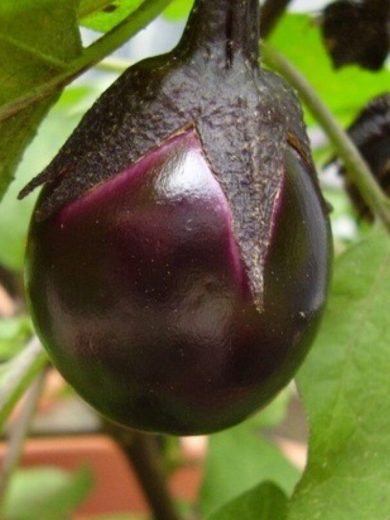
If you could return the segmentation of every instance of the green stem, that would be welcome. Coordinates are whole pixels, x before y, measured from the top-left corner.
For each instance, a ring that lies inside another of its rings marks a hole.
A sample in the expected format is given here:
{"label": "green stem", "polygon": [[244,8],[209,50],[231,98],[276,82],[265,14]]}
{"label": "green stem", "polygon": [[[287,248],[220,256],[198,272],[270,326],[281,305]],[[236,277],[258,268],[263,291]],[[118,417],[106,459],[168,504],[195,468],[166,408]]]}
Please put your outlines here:
{"label": "green stem", "polygon": [[119,58],[110,57],[112,58],[106,58],[95,65],[96,69],[106,72],[113,73],[118,75],[124,72],[126,69],[134,64],[132,61]]}
{"label": "green stem", "polygon": [[263,49],[263,59],[266,64],[286,78],[289,82],[298,92],[301,98],[325,132],[345,165],[350,178],[357,187],[372,212],[380,218],[386,228],[390,231],[390,205],[387,198],[376,181],[369,167],[352,141],[316,93],[312,86],[292,64],[275,50],[264,44]]}
{"label": "green stem", "polygon": [[0,504],[4,507],[4,500],[12,474],[19,463],[21,456],[25,439],[28,433],[29,428],[37,406],[37,404],[43,388],[45,377],[45,370],[41,370],[40,374],[35,379],[27,392],[25,401],[21,410],[20,415],[11,429],[10,438],[1,469],[0,476]]}
{"label": "green stem", "polygon": [[167,7],[172,0],[145,0],[141,6],[124,20],[101,38],[85,49],[81,56],[69,64],[67,70],[58,74],[48,81],[29,90],[29,92],[0,107],[0,121],[10,118],[22,110],[42,100],[59,91],[77,77],[100,61],[121,46],[148,24]]}
{"label": "green stem", "polygon": [[47,363],[47,355],[36,338],[33,338],[23,351],[0,367],[0,432],[5,422],[12,411],[17,401],[29,386],[34,378],[42,369]]}

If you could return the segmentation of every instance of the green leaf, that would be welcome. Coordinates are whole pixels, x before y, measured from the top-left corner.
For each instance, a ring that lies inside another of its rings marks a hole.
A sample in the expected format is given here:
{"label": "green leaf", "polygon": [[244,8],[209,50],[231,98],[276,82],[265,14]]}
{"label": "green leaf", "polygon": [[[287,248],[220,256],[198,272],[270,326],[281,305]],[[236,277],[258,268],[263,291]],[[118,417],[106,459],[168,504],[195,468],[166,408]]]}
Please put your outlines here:
{"label": "green leaf", "polygon": [[[205,475],[201,491],[201,509],[204,517],[219,508],[228,501],[238,496],[264,480],[271,480],[278,484],[286,493],[290,494],[299,477],[299,471],[291,465],[276,447],[270,442],[265,440],[256,427],[261,423],[261,415],[251,419],[234,428],[210,436],[208,454],[205,466]],[[273,412],[267,412],[269,417],[272,418]],[[279,407],[281,402],[277,402],[274,406]]]}
{"label": "green leaf", "polygon": [[[78,16],[84,26],[97,31],[106,32],[110,30],[116,25],[123,21],[128,15],[132,13],[142,5],[143,0],[81,0],[80,3]],[[187,18],[195,0],[172,0],[163,13],[165,17],[173,21],[181,20]]]}
{"label": "green leaf", "polygon": [[33,176],[38,174],[48,163],[55,154],[76,125],[84,112],[92,103],[104,87],[96,84],[94,88],[85,86],[81,87],[72,86],[67,89],[42,123],[36,138],[28,148],[17,170],[17,178],[11,185],[0,206],[0,244],[7,244],[7,247],[0,248],[0,263],[10,270],[21,271],[23,267],[26,238],[31,213],[39,192],[31,194],[21,201],[17,199],[17,194]]}
{"label": "green leaf", "polygon": [[25,349],[12,359],[4,364],[0,365],[0,431],[2,431],[4,424],[18,400],[28,388],[34,378],[45,365],[47,362],[47,357],[40,344],[34,339]]}
{"label": "green leaf", "polygon": [[91,491],[93,482],[89,469],[82,469],[72,474],[59,469],[48,467],[41,467],[32,469],[20,470],[16,472],[11,481],[11,485],[6,497],[4,508],[4,513],[6,520],[68,520],[77,507],[82,503]]}
{"label": "green leaf", "polygon": [[4,318],[0,319],[0,362],[8,359],[18,353],[27,342],[32,335],[32,325],[30,319],[26,316],[17,316],[19,317]]}
{"label": "green leaf", "polygon": [[[142,6],[146,4],[145,0],[81,0],[80,3],[78,15],[82,25],[96,31],[105,32],[109,31]],[[176,10],[174,5],[172,11],[170,6],[163,12],[170,14],[174,13],[178,14],[178,9],[180,9],[180,13],[185,13],[191,0],[171,0],[173,4],[176,4]],[[152,2],[148,1],[148,9],[153,9]],[[157,0],[153,3],[157,6],[157,4],[162,2]],[[164,3],[169,5],[169,0]],[[159,8],[156,12],[158,14]]]}
{"label": "green leaf", "polygon": [[[2,0],[0,4],[0,106],[9,102],[27,93],[33,88],[49,79],[55,74],[65,69],[67,63],[81,53],[81,46],[78,29],[76,11],[78,0],[18,0]],[[15,169],[27,145],[34,136],[37,128],[56,96],[52,97],[24,110],[17,115],[0,122],[0,199],[13,177]]]}
{"label": "green leaf", "polygon": [[272,483],[265,482],[254,488],[248,491],[224,506],[219,510],[208,518],[208,520],[282,520],[286,519],[287,505],[287,499],[283,491]]}
{"label": "green leaf", "polygon": [[390,239],[384,231],[375,229],[369,236],[343,254],[336,262],[333,285],[328,308],[319,336],[314,346],[298,376],[299,387],[308,413],[310,426],[310,446],[308,463],[305,473],[294,494],[289,509],[288,520],[316,519],[327,520],[390,520],[390,328],[389,313],[390,275]]}
{"label": "green leaf", "polygon": [[79,17],[83,25],[89,28],[97,31],[106,32],[110,30],[116,25],[122,21],[142,4],[144,0],[81,0],[79,8]]}
{"label": "green leaf", "polygon": [[168,6],[164,12],[164,16],[172,21],[176,21],[181,20],[187,18],[194,3],[194,0],[173,0],[169,6]]}
{"label": "green leaf", "polygon": [[[350,121],[369,99],[389,89],[390,81],[390,70],[385,68],[380,72],[375,73],[361,69],[355,66],[346,67],[336,72],[333,68],[330,60],[322,42],[318,24],[310,16],[298,14],[288,14],[283,17],[270,38],[270,43],[289,59],[308,80],[321,98],[336,116],[341,123],[346,124]],[[308,114],[308,122],[312,123],[312,118]]]}
{"label": "green leaf", "polygon": [[293,387],[290,385],[279,393],[275,399],[267,406],[259,412],[247,419],[245,424],[248,430],[252,428],[262,429],[275,427],[282,422],[286,415],[288,405],[291,399],[293,392]]}

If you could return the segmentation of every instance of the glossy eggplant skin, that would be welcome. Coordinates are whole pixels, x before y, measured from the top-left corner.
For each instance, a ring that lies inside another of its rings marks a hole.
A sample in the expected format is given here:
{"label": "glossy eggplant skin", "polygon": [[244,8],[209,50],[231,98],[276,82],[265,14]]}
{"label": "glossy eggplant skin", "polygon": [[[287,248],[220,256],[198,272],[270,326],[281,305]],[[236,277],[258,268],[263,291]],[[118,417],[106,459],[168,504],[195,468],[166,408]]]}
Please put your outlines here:
{"label": "glossy eggplant skin", "polygon": [[196,132],[190,129],[175,136],[112,179],[103,183],[42,221],[33,220],[29,235],[26,278],[34,323],[54,363],[85,400],[113,421],[135,429],[184,435],[210,433],[234,425],[266,404],[291,378],[307,352],[321,315],[326,298],[331,251],[329,226],[313,175],[297,152],[291,148],[286,149],[283,176],[272,217],[270,236],[263,272],[263,297],[260,305],[255,305],[242,255],[235,236],[231,209],[219,182],[211,170]]}
{"label": "glossy eggplant skin", "polygon": [[26,273],[27,294],[36,331],[56,367],[86,401],[111,420],[134,429],[185,435],[208,433],[234,425],[266,404],[293,376],[309,348],[325,304],[330,271],[331,243],[327,210],[318,185],[299,103],[290,88],[277,76],[259,68],[259,0],[197,0],[180,44],[166,55],[145,60],[130,68],[100,97],[47,168],[23,190],[23,196],[39,184],[45,184],[32,217],[27,250]]}

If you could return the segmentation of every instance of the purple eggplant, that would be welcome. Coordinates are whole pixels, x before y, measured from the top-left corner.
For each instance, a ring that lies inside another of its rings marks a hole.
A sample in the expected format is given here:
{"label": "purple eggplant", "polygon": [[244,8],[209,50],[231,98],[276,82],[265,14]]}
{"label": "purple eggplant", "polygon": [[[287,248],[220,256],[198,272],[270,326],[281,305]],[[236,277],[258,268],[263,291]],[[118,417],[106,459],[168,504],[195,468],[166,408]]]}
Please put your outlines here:
{"label": "purple eggplant", "polygon": [[35,328],[56,367],[83,398],[107,418],[133,429],[184,435],[208,433],[232,426],[264,406],[289,382],[306,355],[319,324],[327,295],[331,256],[331,239],[326,206],[321,195],[298,102],[288,86],[277,76],[258,67],[258,0],[197,0],[180,44],[166,55],[145,60],[127,70],[94,105],[46,170],[29,184],[22,194],[45,182],[33,215],[27,247],[26,285]]}

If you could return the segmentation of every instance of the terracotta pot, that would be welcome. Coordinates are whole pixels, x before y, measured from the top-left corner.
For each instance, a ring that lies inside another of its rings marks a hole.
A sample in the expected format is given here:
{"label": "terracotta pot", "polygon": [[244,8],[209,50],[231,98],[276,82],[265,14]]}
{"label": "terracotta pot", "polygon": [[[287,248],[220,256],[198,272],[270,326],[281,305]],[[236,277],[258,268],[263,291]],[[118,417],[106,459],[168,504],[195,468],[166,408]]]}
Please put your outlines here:
{"label": "terracotta pot", "polygon": [[[148,513],[149,509],[132,468],[121,450],[115,442],[105,435],[82,435],[84,436],[48,437],[31,439],[26,442],[21,463],[21,467],[54,466],[71,471],[86,466],[91,468],[94,481],[94,488],[88,499],[79,507],[75,519],[79,520],[93,515],[115,513]],[[189,461],[173,473],[168,484],[173,496],[177,499],[195,502],[201,481],[201,464],[193,460]],[[3,459],[6,448],[4,441],[0,446],[0,465]]]}

